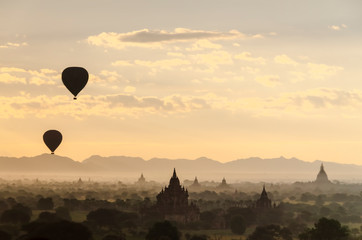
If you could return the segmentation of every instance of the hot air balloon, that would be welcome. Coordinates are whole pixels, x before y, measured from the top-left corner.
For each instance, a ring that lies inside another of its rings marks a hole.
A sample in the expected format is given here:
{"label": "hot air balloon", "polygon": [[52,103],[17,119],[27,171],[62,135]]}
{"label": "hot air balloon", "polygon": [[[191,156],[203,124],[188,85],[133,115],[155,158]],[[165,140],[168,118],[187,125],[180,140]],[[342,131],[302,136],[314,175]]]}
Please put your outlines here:
{"label": "hot air balloon", "polygon": [[62,79],[63,83],[66,87],[74,96],[74,100],[78,99],[77,98],[78,93],[85,87],[88,81],[88,77],[89,77],[87,70],[81,67],[69,67],[65,69],[64,69],[62,73]]}
{"label": "hot air balloon", "polygon": [[62,141],[62,135],[59,131],[55,130],[48,130],[43,134],[43,138],[44,142],[49,149],[51,150],[51,154],[54,154],[54,152],[60,144]]}

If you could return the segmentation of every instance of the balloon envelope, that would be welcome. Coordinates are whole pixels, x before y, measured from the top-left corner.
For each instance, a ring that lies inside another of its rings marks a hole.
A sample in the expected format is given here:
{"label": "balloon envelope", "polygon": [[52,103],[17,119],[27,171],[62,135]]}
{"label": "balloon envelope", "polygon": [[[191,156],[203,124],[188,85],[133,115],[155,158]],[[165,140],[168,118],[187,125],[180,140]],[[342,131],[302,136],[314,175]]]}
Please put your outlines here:
{"label": "balloon envelope", "polygon": [[81,90],[85,87],[88,81],[88,77],[89,77],[87,70],[81,67],[69,67],[65,69],[64,69],[62,73],[62,79],[63,83],[70,92],[74,95],[74,99],[76,99],[76,97]]}
{"label": "balloon envelope", "polygon": [[58,146],[59,146],[62,141],[62,135],[59,131],[55,130],[48,130],[43,134],[43,138],[44,142],[49,149],[51,150],[52,154],[54,154],[54,152]]}

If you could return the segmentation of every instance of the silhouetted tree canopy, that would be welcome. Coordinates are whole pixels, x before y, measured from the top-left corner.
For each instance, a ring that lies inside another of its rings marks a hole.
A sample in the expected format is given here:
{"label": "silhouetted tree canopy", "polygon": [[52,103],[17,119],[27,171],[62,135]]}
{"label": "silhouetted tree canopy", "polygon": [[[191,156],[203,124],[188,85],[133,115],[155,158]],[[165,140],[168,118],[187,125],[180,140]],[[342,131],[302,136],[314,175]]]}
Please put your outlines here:
{"label": "silhouetted tree canopy", "polygon": [[28,233],[28,238],[45,238],[51,240],[91,240],[92,236],[88,228],[81,224],[67,221],[59,221],[61,222],[45,223],[41,224],[31,229]]}
{"label": "silhouetted tree canopy", "polygon": [[244,219],[241,215],[236,215],[234,216],[233,216],[230,222],[230,227],[232,232],[240,235],[244,233],[246,229],[246,227]]}
{"label": "silhouetted tree canopy", "polygon": [[2,213],[0,220],[5,223],[19,224],[24,224],[29,222],[31,217],[28,213],[23,211],[19,209],[9,209],[11,210],[7,210]]}
{"label": "silhouetted tree canopy", "polygon": [[70,212],[67,208],[63,207],[59,207],[55,209],[55,213],[58,218],[69,221],[73,220],[71,218]]}
{"label": "silhouetted tree canopy", "polygon": [[60,220],[55,213],[47,212],[41,212],[38,217],[38,221],[45,222],[55,222]]}
{"label": "silhouetted tree canopy", "polygon": [[284,240],[292,240],[292,235],[291,231],[287,228],[283,228],[278,225],[270,224],[272,225],[260,226],[256,227],[256,228],[252,234],[248,237],[248,240],[273,240],[277,239]]}
{"label": "silhouetted tree canopy", "polygon": [[1,230],[0,231],[0,239],[3,240],[11,240],[12,236],[11,238],[11,235],[6,232],[5,232]]}
{"label": "silhouetted tree canopy", "polygon": [[54,208],[54,204],[52,198],[48,198],[50,197],[46,198],[41,198],[38,200],[37,207],[40,210],[52,210]]}
{"label": "silhouetted tree canopy", "polygon": [[299,235],[299,239],[302,240],[341,240],[348,239],[349,235],[349,231],[348,227],[345,226],[341,226],[340,222],[334,219],[329,219],[324,217],[319,219],[317,223],[315,223],[313,228],[309,229],[306,230],[306,231]]}
{"label": "silhouetted tree canopy", "polygon": [[91,211],[87,216],[87,221],[100,227],[118,228],[125,227],[131,227],[135,225],[135,221],[137,221],[138,217],[136,213],[124,212],[114,209],[107,209],[101,208],[94,211]]}
{"label": "silhouetted tree canopy", "polygon": [[172,225],[169,221],[165,221],[163,222],[159,222],[155,223],[151,229],[150,228],[146,236],[146,240],[158,240],[162,239],[167,240],[165,239],[175,240],[179,240],[181,234],[176,227]]}
{"label": "silhouetted tree canopy", "polygon": [[194,235],[188,240],[206,240],[209,238],[205,235]]}
{"label": "silhouetted tree canopy", "polygon": [[103,240],[126,240],[125,236],[122,234],[120,236],[112,235],[106,235],[106,236],[101,239]]}
{"label": "silhouetted tree canopy", "polygon": [[256,221],[257,215],[255,209],[249,208],[233,207],[231,207],[227,210],[226,217],[228,219],[229,225],[233,216],[234,216],[238,215],[243,217],[246,226],[249,226],[255,223]]}

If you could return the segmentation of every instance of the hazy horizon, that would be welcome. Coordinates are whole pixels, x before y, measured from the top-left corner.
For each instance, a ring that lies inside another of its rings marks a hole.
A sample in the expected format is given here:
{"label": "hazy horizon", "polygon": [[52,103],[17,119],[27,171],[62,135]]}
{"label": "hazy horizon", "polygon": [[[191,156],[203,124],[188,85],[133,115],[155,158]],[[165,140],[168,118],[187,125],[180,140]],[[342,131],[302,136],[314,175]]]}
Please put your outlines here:
{"label": "hazy horizon", "polygon": [[0,157],[0,174],[1,178],[9,179],[36,178],[45,180],[47,179],[76,180],[79,178],[106,181],[124,181],[128,183],[136,181],[142,173],[146,177],[147,181],[167,182],[175,169],[181,180],[192,180],[196,177],[201,181],[212,181],[221,182],[221,179],[226,178],[229,183],[252,182],[286,183],[301,182],[311,182],[315,180],[322,163],[330,180],[334,182],[347,183],[362,183],[362,165],[344,164],[332,162],[324,162],[317,160],[313,162],[308,162],[295,158],[288,159],[283,157],[266,159],[260,158],[235,159],[234,161],[226,162],[221,162],[211,159],[206,158],[190,159],[175,159],[159,158],[145,159],[137,157],[121,156],[117,156],[103,157],[98,155],[94,155],[80,162],[64,156],[52,155],[46,153],[32,157],[15,158],[7,157]]}

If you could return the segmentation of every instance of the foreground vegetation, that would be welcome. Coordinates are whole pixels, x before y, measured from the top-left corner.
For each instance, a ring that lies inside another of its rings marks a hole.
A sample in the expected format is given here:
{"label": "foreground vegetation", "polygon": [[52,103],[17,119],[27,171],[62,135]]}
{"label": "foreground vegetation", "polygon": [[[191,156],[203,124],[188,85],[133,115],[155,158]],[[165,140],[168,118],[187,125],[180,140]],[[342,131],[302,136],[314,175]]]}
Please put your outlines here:
{"label": "foreground vegetation", "polygon": [[170,239],[175,240],[175,237],[152,238],[149,232],[158,224],[163,224],[160,229],[174,229],[180,239],[188,240],[207,239],[211,240],[254,239],[298,239],[302,240],[321,239],[318,231],[331,232],[327,229],[337,229],[333,236],[325,239],[362,239],[361,226],[362,200],[360,192],[362,185],[354,184],[333,184],[323,188],[309,184],[266,184],[268,195],[272,200],[274,207],[269,209],[258,209],[252,204],[259,198],[263,183],[244,183],[231,186],[227,189],[205,188],[189,191],[189,201],[195,203],[200,209],[200,220],[192,223],[165,223],[163,217],[151,207],[156,203],[156,196],[161,188],[158,184],[146,185],[98,182],[58,182],[29,180],[7,181],[3,180],[0,184],[0,239],[29,239],[36,236],[46,236],[49,240],[58,239],[66,232],[72,232],[79,235],[67,236],[68,240],[76,239],[81,240],[103,240]]}

